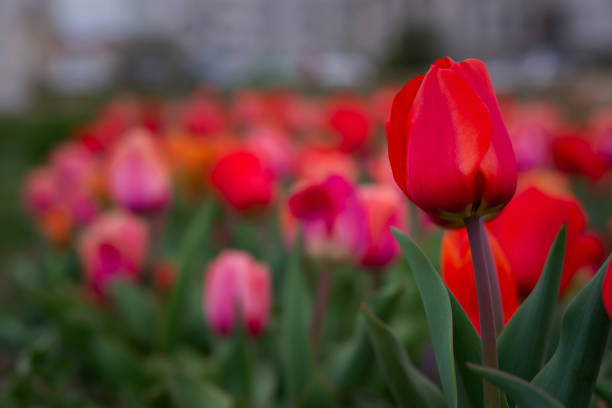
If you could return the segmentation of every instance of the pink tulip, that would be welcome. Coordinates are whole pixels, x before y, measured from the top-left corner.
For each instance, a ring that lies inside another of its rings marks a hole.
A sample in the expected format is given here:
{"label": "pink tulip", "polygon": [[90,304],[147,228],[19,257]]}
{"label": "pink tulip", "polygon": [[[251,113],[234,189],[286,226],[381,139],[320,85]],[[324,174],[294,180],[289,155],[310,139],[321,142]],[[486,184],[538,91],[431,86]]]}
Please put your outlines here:
{"label": "pink tulip", "polygon": [[85,229],[79,239],[78,248],[79,254],[89,288],[97,295],[104,295],[107,287],[117,278],[122,278],[135,281],[139,276],[145,260],[149,243],[149,233],[147,224],[136,216],[125,212],[117,211],[104,214],[99,217]]}
{"label": "pink tulip", "polygon": [[110,192],[115,201],[124,207],[133,211],[144,212],[162,209],[168,204],[170,197],[170,175],[168,166],[151,134],[143,129],[133,129],[116,145],[110,157],[107,172],[107,181]]}
{"label": "pink tulip", "polygon": [[26,208],[32,215],[37,216],[41,215],[51,208],[56,201],[55,180],[53,170],[48,167],[38,167],[29,172],[26,178],[23,193],[23,203]]}
{"label": "pink tulip", "polygon": [[269,164],[276,177],[283,177],[291,174],[295,165],[296,153],[288,134],[279,128],[272,126],[261,125],[255,127],[246,134],[246,147],[262,158]]}
{"label": "pink tulip", "polygon": [[316,258],[339,260],[349,259],[362,253],[366,245],[367,235],[366,213],[359,199],[355,187],[342,177],[334,174],[326,178],[321,182],[306,182],[298,186],[293,194],[289,199],[288,206],[290,212],[285,219],[286,233],[291,240],[295,234],[295,222],[291,218],[300,220],[302,225],[306,249],[310,255]]}
{"label": "pink tulip", "polygon": [[271,298],[270,275],[268,266],[257,262],[250,254],[235,250],[225,250],[206,268],[204,284],[204,313],[209,325],[220,335],[228,335],[234,327],[237,313],[246,326],[247,332],[254,337],[260,334],[268,321]]}
{"label": "pink tulip", "polygon": [[406,229],[406,205],[399,192],[393,185],[381,184],[362,186],[358,190],[359,198],[365,209],[368,226],[368,236],[367,245],[361,257],[361,263],[366,267],[379,268],[385,266],[395,258],[399,251],[399,247],[390,229],[392,226],[402,229]]}

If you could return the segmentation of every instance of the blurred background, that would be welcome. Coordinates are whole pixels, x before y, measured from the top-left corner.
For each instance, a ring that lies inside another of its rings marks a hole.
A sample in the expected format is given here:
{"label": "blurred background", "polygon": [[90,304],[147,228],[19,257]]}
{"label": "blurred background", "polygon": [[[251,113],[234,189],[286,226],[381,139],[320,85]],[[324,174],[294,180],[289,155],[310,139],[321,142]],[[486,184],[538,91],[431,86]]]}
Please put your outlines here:
{"label": "blurred background", "polygon": [[0,236],[0,254],[20,246],[29,236],[17,204],[18,184],[25,168],[40,160],[53,144],[77,124],[91,117],[96,107],[115,96],[131,92],[141,95],[179,95],[191,91],[199,84],[212,83],[231,90],[244,85],[267,86],[287,85],[311,91],[340,87],[365,88],[387,81],[403,82],[444,54],[456,59],[475,57],[485,60],[498,92],[511,91],[527,97],[537,94],[555,98],[557,103],[570,105],[569,113],[576,114],[612,100],[612,80],[608,73],[612,63],[612,3],[605,0],[472,1],[414,0],[173,0],[15,0],[0,0],[0,217],[4,232]]}

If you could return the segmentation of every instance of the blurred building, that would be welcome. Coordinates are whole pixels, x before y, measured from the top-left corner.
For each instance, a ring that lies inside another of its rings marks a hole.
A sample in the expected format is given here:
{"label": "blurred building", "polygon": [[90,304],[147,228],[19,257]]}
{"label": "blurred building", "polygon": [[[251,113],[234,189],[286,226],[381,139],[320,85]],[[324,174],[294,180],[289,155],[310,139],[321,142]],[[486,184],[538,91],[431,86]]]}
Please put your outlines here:
{"label": "blurred building", "polygon": [[376,74],[389,49],[406,30],[416,26],[428,28],[440,40],[440,52],[459,58],[473,56],[486,59],[499,68],[500,77],[516,77],[528,72],[536,81],[554,77],[558,64],[595,55],[612,54],[612,3],[607,0],[234,0],[10,0],[0,0],[0,92],[0,109],[25,104],[34,86],[46,86],[63,93],[88,92],[116,83],[120,78],[162,81],[183,76],[226,84],[235,84],[256,79],[302,80],[331,85],[348,85],[360,83]]}

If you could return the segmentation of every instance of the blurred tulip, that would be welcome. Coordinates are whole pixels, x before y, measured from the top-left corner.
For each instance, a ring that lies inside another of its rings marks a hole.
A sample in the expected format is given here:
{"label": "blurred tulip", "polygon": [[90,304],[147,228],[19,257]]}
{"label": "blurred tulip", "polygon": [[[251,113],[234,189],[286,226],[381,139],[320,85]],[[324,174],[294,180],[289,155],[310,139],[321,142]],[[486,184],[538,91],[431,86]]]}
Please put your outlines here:
{"label": "blurred tulip", "polygon": [[612,272],[611,274],[612,266],[612,262],[609,264],[605,274],[604,281],[602,287],[602,298],[604,306],[609,317],[612,319]]}
{"label": "blurred tulip", "polygon": [[275,195],[275,179],[272,171],[261,158],[249,150],[242,149],[232,151],[221,156],[214,166],[211,173],[211,183],[227,204],[239,211],[247,211],[268,206],[272,203]]}
{"label": "blurred tulip", "polygon": [[364,251],[367,241],[368,228],[365,209],[359,199],[355,187],[339,175],[330,175],[321,182],[305,182],[295,188],[288,202],[289,213],[285,215],[284,225],[287,236],[292,241],[296,231],[296,226],[292,218],[300,220],[302,225],[306,250],[312,257],[336,260],[356,259]]}
{"label": "blurred tulip", "polygon": [[606,170],[606,165],[602,158],[594,149],[591,142],[578,133],[573,133],[565,136],[558,137],[553,141],[552,146],[553,159],[556,166],[561,171],[572,174],[579,174],[584,175],[593,180],[597,180],[601,178]]}
{"label": "blurred tulip", "polygon": [[50,161],[53,168],[56,181],[56,188],[63,193],[68,192],[75,188],[78,188],[87,184],[94,170],[94,155],[81,144],[72,142],[61,144],[52,150],[50,157]]}
{"label": "blurred tulip", "polygon": [[612,165],[612,108],[608,108],[602,109],[594,113],[589,120],[589,133],[594,144],[596,150],[606,162],[608,166]]}
{"label": "blurred tulip", "polygon": [[30,171],[26,177],[24,184],[23,195],[23,202],[26,209],[32,214],[37,216],[42,214],[51,208],[56,201],[55,179],[53,171],[50,167],[39,167]]}
{"label": "blurred tulip", "polygon": [[564,122],[561,115],[553,105],[542,103],[530,103],[515,108],[507,118],[508,128],[516,158],[517,164],[519,170],[525,170],[533,168],[539,168],[548,165],[551,160],[551,152],[550,147],[553,137],[564,127]]}
{"label": "blurred tulip", "polygon": [[125,212],[116,211],[101,215],[85,229],[79,238],[78,251],[89,287],[96,295],[105,295],[107,287],[116,279],[121,278],[135,281],[139,276],[145,261],[149,243],[149,231],[146,223],[136,216]]}
{"label": "blurred tulip", "polygon": [[368,231],[367,245],[361,257],[361,264],[367,267],[380,268],[394,260],[399,251],[399,246],[390,229],[392,226],[401,229],[407,229],[405,202],[394,185],[368,185],[360,186],[358,190],[358,196],[366,212]]}
{"label": "blurred tulip", "polygon": [[207,322],[214,331],[221,335],[228,335],[232,330],[236,320],[236,314],[244,322],[247,332],[253,336],[259,335],[265,327],[268,321],[271,298],[270,273],[267,265],[256,262],[250,254],[235,250],[225,250],[211,263],[206,268],[204,284],[204,296],[203,307]]}
{"label": "blurred tulip", "polygon": [[299,152],[297,159],[297,166],[296,171],[298,179],[309,180],[321,180],[333,174],[337,174],[351,181],[356,181],[358,174],[358,169],[353,157],[344,153],[335,150],[315,147],[308,147]]}
{"label": "blurred tulip", "polygon": [[130,131],[115,147],[110,156],[107,171],[107,181],[109,190],[114,200],[122,206],[133,211],[142,212],[154,211],[162,209],[167,205],[170,199],[171,192],[169,168],[152,135],[146,130],[138,128]]}
{"label": "blurred tulip", "polygon": [[210,135],[224,130],[226,120],[224,111],[220,103],[213,96],[196,96],[182,107],[181,118],[184,128],[196,135]]}
{"label": "blurred tulip", "polygon": [[567,287],[578,268],[598,262],[602,255],[602,247],[592,235],[585,234],[586,216],[577,199],[568,192],[560,193],[550,190],[543,190],[533,184],[522,188],[498,218],[488,223],[487,227],[497,239],[508,259],[521,295],[525,296],[529,294],[538,281],[548,253],[556,235],[565,221],[567,225],[567,234],[565,260],[561,282],[561,293]]}
{"label": "blurred tulip", "polygon": [[340,97],[333,100],[330,104],[328,114],[329,125],[334,133],[339,137],[338,147],[342,152],[350,153],[358,151],[362,149],[368,141],[372,129],[372,125],[367,108],[363,102],[356,98],[350,97]]}
{"label": "blurred tulip", "polygon": [[389,156],[395,180],[407,196],[442,226],[455,227],[463,225],[463,219],[473,215],[493,217],[509,202],[515,191],[517,171],[513,150],[485,65],[480,61],[471,59],[458,63],[447,57],[436,61],[425,75],[420,75],[408,82],[395,97],[387,127]]}
{"label": "blurred tulip", "polygon": [[[446,231],[443,237],[441,245],[441,268],[443,280],[461,305],[475,328],[480,334],[480,322],[476,286],[471,253],[466,230],[462,229]],[[488,234],[497,273],[501,296],[504,322],[508,322],[518,307],[519,302],[516,282],[511,271],[510,264],[498,242],[494,237]]]}
{"label": "blurred tulip", "polygon": [[283,177],[291,174],[295,165],[296,153],[294,147],[291,143],[290,139],[290,135],[280,129],[273,126],[260,125],[253,128],[245,135],[245,143],[248,148],[262,158],[269,164],[276,177]]}

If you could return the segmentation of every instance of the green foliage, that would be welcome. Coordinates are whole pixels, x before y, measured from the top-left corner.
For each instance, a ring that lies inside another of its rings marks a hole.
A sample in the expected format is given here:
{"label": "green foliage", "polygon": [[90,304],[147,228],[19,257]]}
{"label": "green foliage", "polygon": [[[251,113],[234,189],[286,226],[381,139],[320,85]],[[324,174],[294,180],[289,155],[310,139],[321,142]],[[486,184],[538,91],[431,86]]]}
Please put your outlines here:
{"label": "green foliage", "polygon": [[597,274],[578,294],[573,300],[564,314],[559,344],[551,359],[531,382],[549,393],[566,406],[571,407],[582,407],[588,405],[596,382],[606,345],[610,328],[610,320],[604,308],[601,296],[603,279],[609,262],[609,258],[601,267]]}
{"label": "green foliage", "polygon": [[563,225],[552,245],[541,276],[536,286],[528,297],[521,305],[504,329],[498,340],[499,365],[501,369],[525,380],[530,381],[540,369],[546,357],[546,351],[552,331],[554,313],[558,298],[559,288],[563,267],[565,249],[566,227]]}
{"label": "green foliage", "polygon": [[440,390],[425,377],[413,366],[402,345],[389,329],[368,310],[366,306],[362,306],[363,313],[367,320],[368,331],[381,368],[394,397],[399,406],[408,408],[414,406],[426,408],[446,407],[447,405]]}

